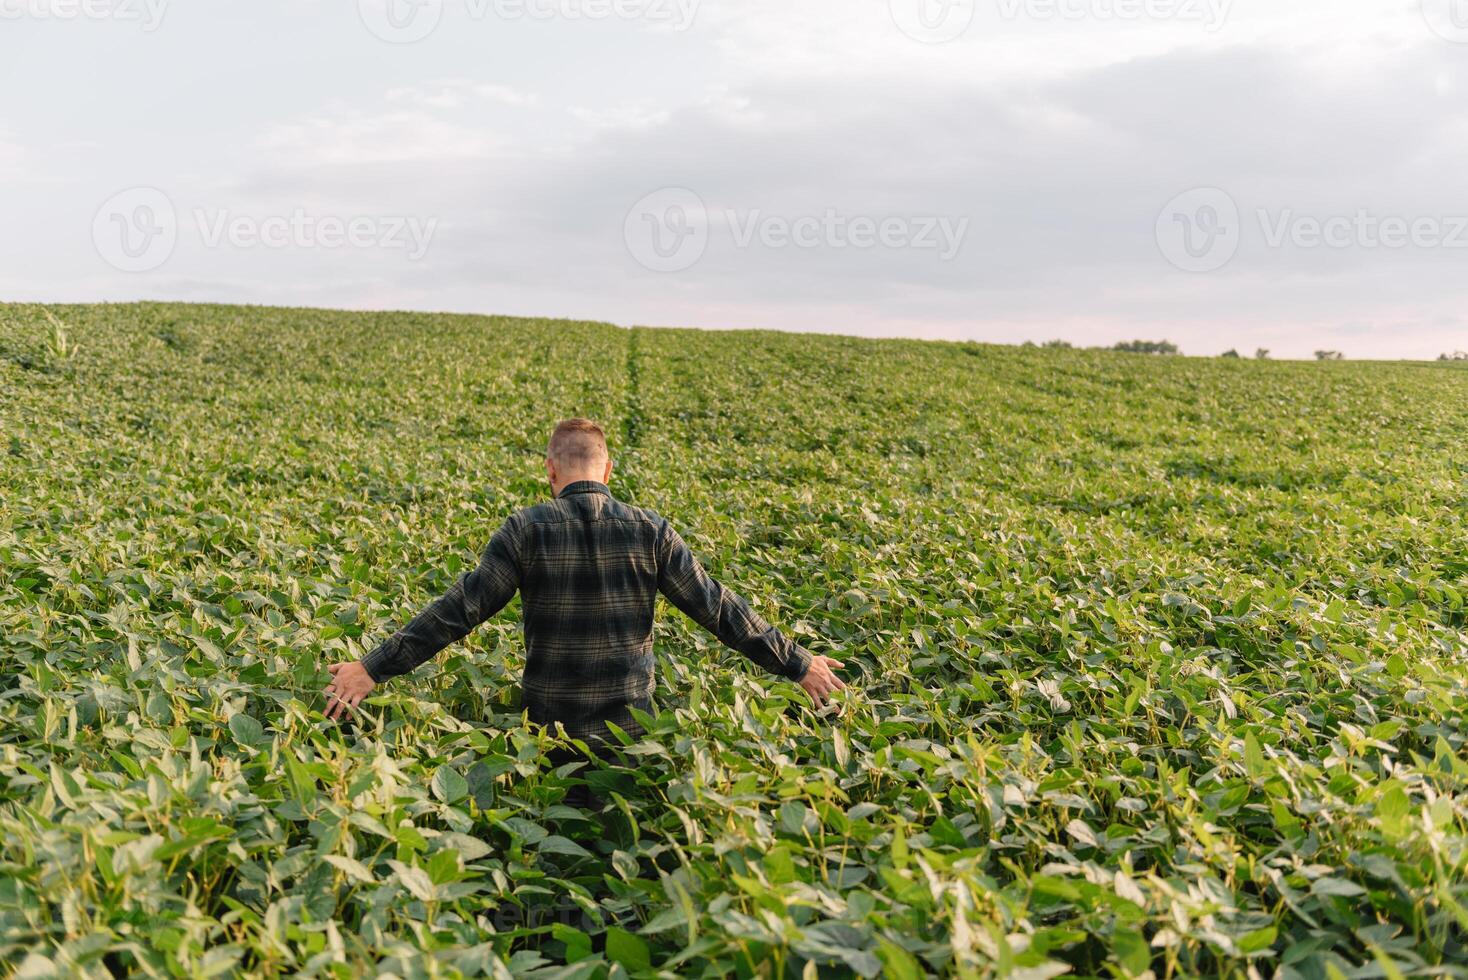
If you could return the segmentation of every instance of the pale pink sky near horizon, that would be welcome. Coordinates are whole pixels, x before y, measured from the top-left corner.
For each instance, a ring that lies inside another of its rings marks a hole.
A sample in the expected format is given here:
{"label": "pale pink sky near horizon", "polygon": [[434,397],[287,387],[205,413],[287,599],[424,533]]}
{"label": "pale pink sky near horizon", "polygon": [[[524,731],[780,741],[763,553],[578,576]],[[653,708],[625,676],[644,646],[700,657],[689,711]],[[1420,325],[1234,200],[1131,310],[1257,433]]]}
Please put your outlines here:
{"label": "pale pink sky near horizon", "polygon": [[1358,358],[1432,358],[1468,345],[1468,0],[592,0],[225,0],[207,7],[162,0],[96,0],[84,16],[65,0],[0,0],[0,75],[17,93],[0,118],[0,300],[65,302],[150,299],[567,317],[636,325],[769,329],[1011,343],[1059,338],[1084,346],[1166,337],[1196,356],[1269,347],[1276,357],[1307,357],[1324,347]]}

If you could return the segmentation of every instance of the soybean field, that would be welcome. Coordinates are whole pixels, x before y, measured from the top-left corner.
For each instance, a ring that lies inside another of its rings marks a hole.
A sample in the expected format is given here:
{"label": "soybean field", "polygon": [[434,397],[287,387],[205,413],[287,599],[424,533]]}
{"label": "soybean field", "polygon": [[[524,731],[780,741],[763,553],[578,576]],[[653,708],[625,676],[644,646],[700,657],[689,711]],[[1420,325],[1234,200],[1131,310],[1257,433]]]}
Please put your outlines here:
{"label": "soybean field", "polygon": [[[143,303],[87,306],[0,305],[0,976],[605,977],[1375,977],[1468,975],[1468,369],[1449,363],[1294,363],[770,333],[651,329],[585,322]],[[849,695],[818,713],[793,683],[760,673],[668,606],[659,611],[657,709],[620,765],[542,763],[556,737],[521,720],[518,602],[414,674],[381,685],[348,727],[322,718],[326,664],[360,656],[466,572],[505,516],[548,496],[542,461],[551,426],[577,414],[601,421],[611,438],[616,495],[669,517],[711,572],[807,648],[845,661]],[[607,802],[597,815],[561,803],[583,781]]]}

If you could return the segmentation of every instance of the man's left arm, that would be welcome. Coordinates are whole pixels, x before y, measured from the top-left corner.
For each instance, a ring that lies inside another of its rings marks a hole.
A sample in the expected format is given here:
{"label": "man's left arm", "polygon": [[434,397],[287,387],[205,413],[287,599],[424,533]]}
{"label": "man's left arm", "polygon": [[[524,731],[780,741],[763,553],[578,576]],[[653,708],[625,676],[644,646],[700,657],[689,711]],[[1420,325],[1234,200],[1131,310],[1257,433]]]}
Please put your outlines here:
{"label": "man's left arm", "polygon": [[831,670],[845,665],[831,658],[815,655],[790,639],[754,612],[746,600],[711,577],[704,569],[675,530],[665,522],[659,529],[658,546],[659,590],[679,609],[714,635],[724,644],[769,671],[795,681],[809,694],[817,706],[823,705],[828,697],[846,686]]}
{"label": "man's left arm", "polygon": [[501,610],[515,594],[520,585],[521,525],[518,517],[512,517],[495,533],[476,568],[460,577],[446,593],[357,662],[329,665],[333,680],[325,691],[332,702],[326,711],[327,717],[340,717],[361,702],[379,683],[412,671]]}

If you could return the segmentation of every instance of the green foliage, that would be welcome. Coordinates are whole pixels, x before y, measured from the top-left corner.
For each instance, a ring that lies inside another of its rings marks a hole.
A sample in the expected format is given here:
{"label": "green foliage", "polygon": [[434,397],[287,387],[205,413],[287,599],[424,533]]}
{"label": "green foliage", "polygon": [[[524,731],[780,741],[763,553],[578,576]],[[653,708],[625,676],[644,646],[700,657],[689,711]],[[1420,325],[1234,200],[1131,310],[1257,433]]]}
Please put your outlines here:
{"label": "green foliage", "polygon": [[[145,304],[0,311],[0,692],[0,961],[27,975],[615,976],[840,975],[1411,975],[1465,967],[1468,766],[1464,750],[1468,374],[1409,365],[1346,363],[1324,374],[1306,365],[751,333],[636,330],[586,323]],[[670,609],[660,615],[658,708],[625,767],[541,762],[554,739],[524,726],[512,697],[523,656],[513,608],[415,674],[380,687],[348,729],[321,718],[326,663],[357,656],[466,570],[503,516],[544,496],[541,452],[551,422],[577,413],[601,419],[613,435],[617,491],[670,517],[717,575],[814,651],[841,656],[855,696],[817,715],[790,684],[756,674]],[[561,802],[583,780],[608,803],[593,823]]]}

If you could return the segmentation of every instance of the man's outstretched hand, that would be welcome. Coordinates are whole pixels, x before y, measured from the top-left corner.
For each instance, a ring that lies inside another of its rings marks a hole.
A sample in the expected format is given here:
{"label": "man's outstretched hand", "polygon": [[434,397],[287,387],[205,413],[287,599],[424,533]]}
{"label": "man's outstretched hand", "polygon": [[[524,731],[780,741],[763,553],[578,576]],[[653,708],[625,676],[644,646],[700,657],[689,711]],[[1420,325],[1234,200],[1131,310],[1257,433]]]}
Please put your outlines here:
{"label": "man's outstretched hand", "polygon": [[832,658],[821,656],[814,656],[807,672],[799,684],[810,696],[818,708],[824,706],[827,697],[837,691],[845,689],[846,685],[832,672],[832,668],[843,668],[845,664]]}
{"label": "man's outstretched hand", "polygon": [[324,690],[328,703],[324,713],[328,719],[338,719],[346,717],[349,711],[354,711],[359,703],[370,694],[376,684],[361,663],[353,661],[328,665],[328,670],[334,677]]}

